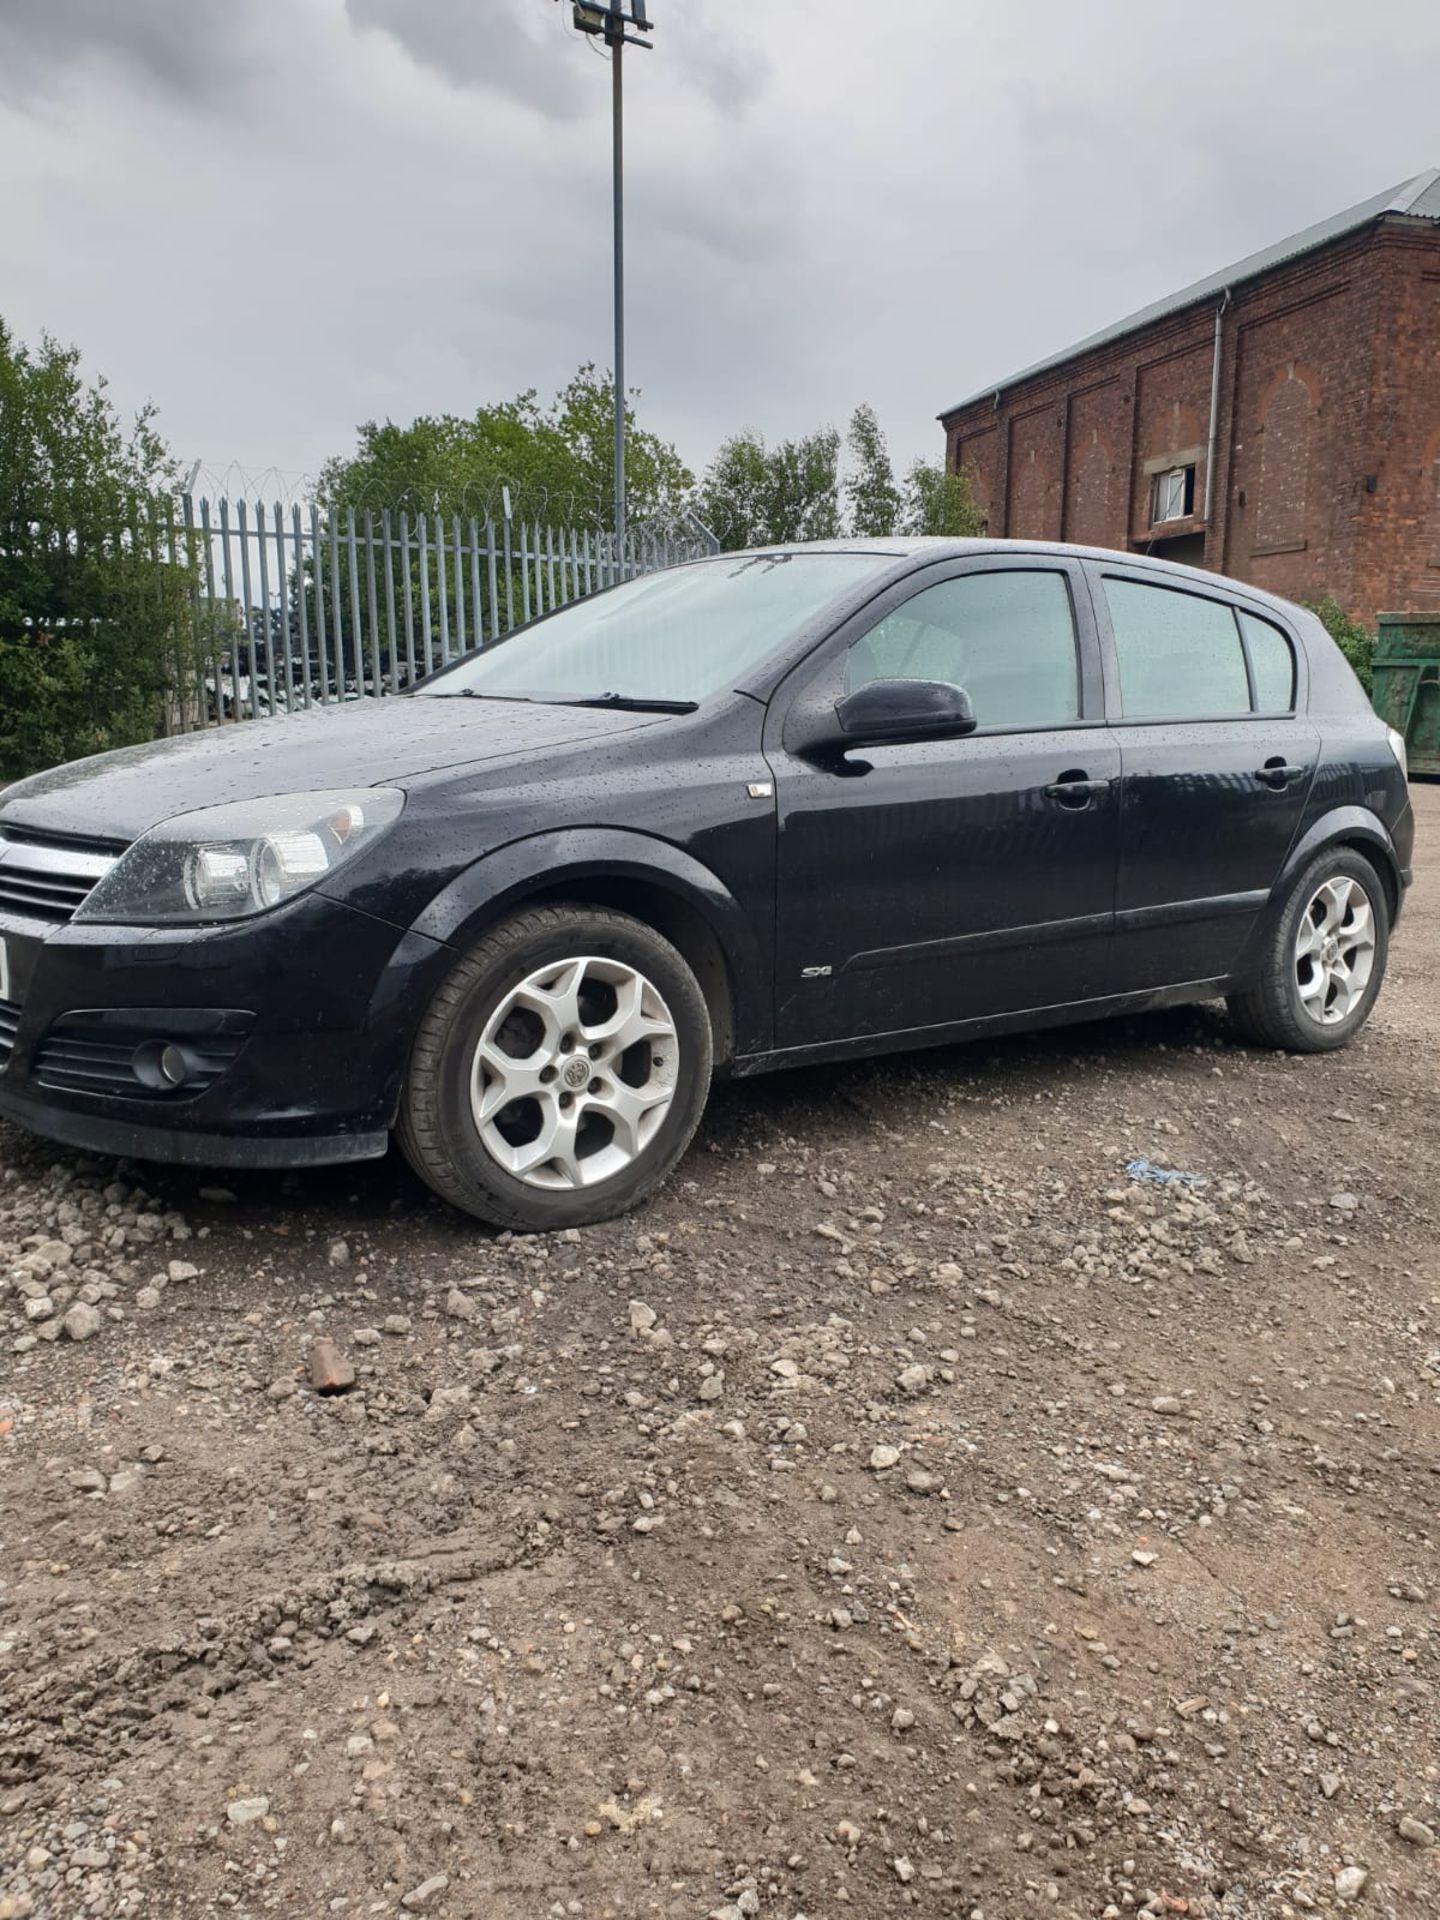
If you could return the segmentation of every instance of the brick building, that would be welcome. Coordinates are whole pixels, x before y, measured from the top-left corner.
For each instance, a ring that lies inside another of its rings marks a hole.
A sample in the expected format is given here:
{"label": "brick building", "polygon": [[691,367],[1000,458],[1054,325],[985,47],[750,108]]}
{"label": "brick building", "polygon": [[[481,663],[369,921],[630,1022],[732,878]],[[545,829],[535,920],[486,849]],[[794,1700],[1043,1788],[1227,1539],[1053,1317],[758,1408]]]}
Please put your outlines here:
{"label": "brick building", "polygon": [[1313,601],[1328,592],[1369,623],[1379,609],[1440,611],[1440,169],[1431,170],[1219,272],[968,399],[941,415],[951,467],[968,472],[993,536],[1054,539],[1158,554],[1221,571],[1291,598]]}

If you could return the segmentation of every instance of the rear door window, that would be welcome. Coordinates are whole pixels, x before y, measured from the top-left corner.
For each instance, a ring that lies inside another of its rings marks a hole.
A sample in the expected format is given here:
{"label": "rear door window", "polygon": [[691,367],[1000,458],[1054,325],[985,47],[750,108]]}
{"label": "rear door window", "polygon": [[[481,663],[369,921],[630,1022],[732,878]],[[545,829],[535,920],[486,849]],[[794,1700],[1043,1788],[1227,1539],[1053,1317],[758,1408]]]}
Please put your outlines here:
{"label": "rear door window", "polygon": [[1116,577],[1105,577],[1104,589],[1110,613],[1119,670],[1122,711],[1126,719],[1202,719],[1247,714],[1252,710],[1245,655],[1234,613],[1227,604],[1184,591]]}

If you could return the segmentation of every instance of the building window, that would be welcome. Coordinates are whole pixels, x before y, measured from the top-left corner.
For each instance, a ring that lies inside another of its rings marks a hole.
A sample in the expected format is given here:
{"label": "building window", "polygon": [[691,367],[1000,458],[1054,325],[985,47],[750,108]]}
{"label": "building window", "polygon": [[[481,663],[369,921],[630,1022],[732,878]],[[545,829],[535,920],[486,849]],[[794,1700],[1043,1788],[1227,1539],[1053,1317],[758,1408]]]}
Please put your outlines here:
{"label": "building window", "polygon": [[1151,525],[1157,526],[1170,521],[1191,517],[1194,511],[1196,469],[1193,464],[1163,471],[1154,475],[1151,484]]}

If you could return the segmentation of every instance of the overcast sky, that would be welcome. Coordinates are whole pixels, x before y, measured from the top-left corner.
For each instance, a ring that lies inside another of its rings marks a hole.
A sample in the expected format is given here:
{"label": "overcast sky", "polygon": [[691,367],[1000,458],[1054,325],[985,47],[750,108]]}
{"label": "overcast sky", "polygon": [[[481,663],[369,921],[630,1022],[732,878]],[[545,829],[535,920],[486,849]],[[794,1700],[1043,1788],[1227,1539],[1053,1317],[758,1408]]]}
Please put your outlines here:
{"label": "overcast sky", "polygon": [[[1217,0],[1189,12],[1144,1],[651,0],[657,51],[627,56],[631,373],[645,418],[700,468],[724,433],[746,425],[783,436],[875,403],[898,458],[941,450],[935,413],[974,390],[1255,248],[1440,161],[1440,7],[1427,0]],[[555,0],[0,0],[0,312],[25,339],[47,330],[80,346],[126,409],[152,399],[177,455],[296,486],[368,418],[469,410],[532,385],[550,392],[585,358],[610,364],[608,66]]]}

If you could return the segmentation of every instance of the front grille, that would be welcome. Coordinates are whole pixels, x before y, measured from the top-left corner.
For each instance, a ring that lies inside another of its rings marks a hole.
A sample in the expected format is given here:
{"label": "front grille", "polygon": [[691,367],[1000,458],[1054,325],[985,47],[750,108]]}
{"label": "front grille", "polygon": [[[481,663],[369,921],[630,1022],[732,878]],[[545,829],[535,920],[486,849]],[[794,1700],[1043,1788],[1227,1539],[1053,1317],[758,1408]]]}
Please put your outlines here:
{"label": "front grille", "polygon": [[0,1001],[0,1072],[6,1066],[14,1047],[20,1016],[20,1007],[6,1001]]}
{"label": "front grille", "polygon": [[0,907],[34,919],[61,924],[69,922],[101,878],[114,866],[119,853],[88,842],[52,840],[8,830],[0,831]]}
{"label": "front grille", "polygon": [[162,1101],[195,1096],[207,1091],[234,1062],[245,1040],[244,1033],[185,1036],[181,1041],[189,1070],[181,1086],[155,1085],[152,1077],[142,1078],[135,1068],[137,1049],[158,1043],[154,1028],[130,1030],[63,1019],[52,1028],[35,1052],[30,1075],[39,1086],[55,1091]]}

